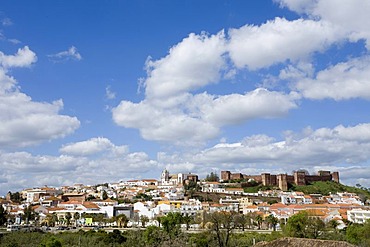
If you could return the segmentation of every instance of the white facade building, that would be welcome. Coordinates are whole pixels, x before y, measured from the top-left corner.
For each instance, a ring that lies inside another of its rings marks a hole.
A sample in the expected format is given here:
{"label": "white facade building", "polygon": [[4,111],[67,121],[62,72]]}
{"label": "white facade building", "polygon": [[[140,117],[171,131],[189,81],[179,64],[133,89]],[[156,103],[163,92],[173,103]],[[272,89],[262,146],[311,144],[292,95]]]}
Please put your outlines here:
{"label": "white facade building", "polygon": [[356,209],[352,209],[347,211],[348,220],[355,223],[365,223],[369,218],[370,220],[370,210]]}

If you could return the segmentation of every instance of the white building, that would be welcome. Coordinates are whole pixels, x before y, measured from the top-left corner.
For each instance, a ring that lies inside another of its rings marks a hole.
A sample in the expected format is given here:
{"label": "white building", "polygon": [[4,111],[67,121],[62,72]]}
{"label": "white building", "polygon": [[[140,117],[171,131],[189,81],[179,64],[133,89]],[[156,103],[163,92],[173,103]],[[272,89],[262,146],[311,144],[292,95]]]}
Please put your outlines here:
{"label": "white building", "polygon": [[347,211],[348,220],[355,223],[365,223],[369,218],[370,220],[370,210],[356,209],[352,209]]}
{"label": "white building", "polygon": [[225,193],[225,189],[223,185],[218,182],[202,182],[201,186],[202,192],[219,193]]}

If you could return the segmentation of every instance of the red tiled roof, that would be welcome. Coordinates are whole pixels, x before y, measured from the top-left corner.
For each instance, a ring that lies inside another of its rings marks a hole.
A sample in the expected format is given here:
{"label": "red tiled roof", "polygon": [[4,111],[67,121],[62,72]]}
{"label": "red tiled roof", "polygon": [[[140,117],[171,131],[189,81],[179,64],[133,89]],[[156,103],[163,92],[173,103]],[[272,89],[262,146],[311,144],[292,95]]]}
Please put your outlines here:
{"label": "red tiled roof", "polygon": [[91,208],[100,209],[98,208],[100,207],[95,204],[91,202],[84,202],[83,205],[85,208]]}

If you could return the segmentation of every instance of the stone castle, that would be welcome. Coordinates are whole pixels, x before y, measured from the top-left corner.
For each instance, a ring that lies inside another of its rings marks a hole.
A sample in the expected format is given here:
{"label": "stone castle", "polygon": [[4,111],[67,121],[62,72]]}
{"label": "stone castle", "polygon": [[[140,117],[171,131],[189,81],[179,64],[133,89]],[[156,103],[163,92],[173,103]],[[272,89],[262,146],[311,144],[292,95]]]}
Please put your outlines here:
{"label": "stone castle", "polygon": [[281,190],[286,191],[288,190],[288,184],[301,185],[306,185],[312,182],[321,181],[334,181],[339,183],[339,172],[322,171],[318,171],[317,175],[307,175],[305,171],[294,171],[293,175],[281,174],[274,175],[269,173],[263,173],[260,175],[247,175],[240,173],[232,173],[229,171],[221,171],[221,181],[234,180],[238,180],[242,179],[247,180],[253,180],[259,183],[261,183],[265,186],[278,186]]}

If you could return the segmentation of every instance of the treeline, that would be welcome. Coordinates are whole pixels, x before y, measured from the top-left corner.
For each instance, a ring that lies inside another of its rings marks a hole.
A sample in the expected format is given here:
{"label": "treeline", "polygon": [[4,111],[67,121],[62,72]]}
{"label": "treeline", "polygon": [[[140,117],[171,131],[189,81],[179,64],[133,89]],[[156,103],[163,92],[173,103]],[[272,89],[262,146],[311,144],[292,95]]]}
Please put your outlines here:
{"label": "treeline", "polygon": [[46,247],[79,246],[83,247],[98,246],[102,247],[109,246],[121,246],[156,247],[167,246],[178,247],[182,246],[211,247],[251,246],[255,243],[262,241],[271,241],[285,236],[290,237],[306,238],[345,241],[360,246],[370,246],[370,222],[361,225],[348,222],[348,226],[344,229],[338,230],[338,223],[333,220],[325,224],[320,218],[310,216],[308,212],[304,211],[290,217],[286,223],[280,222],[282,231],[272,231],[271,234],[263,234],[255,232],[245,232],[252,220],[252,225],[259,229],[265,227],[273,229],[277,226],[279,221],[272,215],[263,219],[259,216],[251,219],[237,213],[229,212],[217,212],[203,215],[202,222],[203,231],[199,233],[190,233],[184,230],[181,226],[189,221],[178,213],[169,213],[168,215],[158,218],[160,226],[149,226],[144,229],[134,229],[121,232],[117,228],[112,232],[108,233],[102,230],[94,231],[64,232],[56,234],[38,232],[28,233],[17,232],[1,235],[0,243],[0,247],[21,247],[25,246]]}

